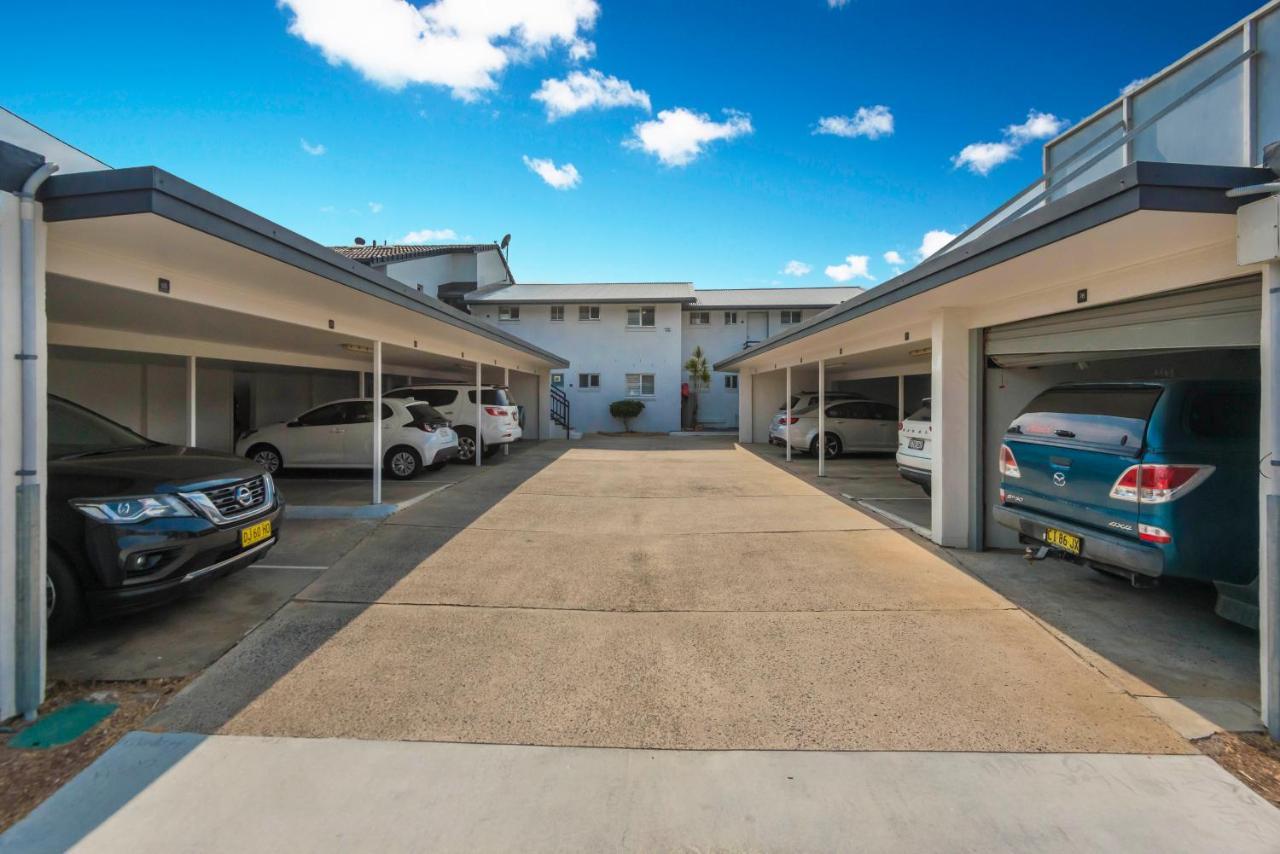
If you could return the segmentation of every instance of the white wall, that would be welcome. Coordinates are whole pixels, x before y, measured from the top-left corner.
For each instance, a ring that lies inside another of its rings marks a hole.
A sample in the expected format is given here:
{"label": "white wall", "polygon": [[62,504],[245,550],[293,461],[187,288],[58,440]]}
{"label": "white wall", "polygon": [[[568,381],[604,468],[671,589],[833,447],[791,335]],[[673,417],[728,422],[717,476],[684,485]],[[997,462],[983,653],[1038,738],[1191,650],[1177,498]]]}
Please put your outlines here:
{"label": "white wall", "polygon": [[476,253],[474,265],[474,279],[479,287],[503,283],[510,284],[511,280],[507,273],[507,267],[498,251],[495,249]]}
{"label": "white wall", "polygon": [[[471,305],[473,314],[531,343],[569,359],[570,367],[554,372],[565,374],[564,390],[571,401],[573,426],[582,432],[621,431],[622,424],[608,413],[608,404],[626,397],[626,373],[653,373],[655,377],[655,396],[643,399],[646,409],[632,424],[633,431],[671,432],[680,429],[680,385],[681,381],[680,308],[678,304],[656,304],[656,326],[651,329],[635,329],[626,327],[626,304],[601,304],[600,321],[578,321],[578,303],[565,303],[565,321],[551,322],[549,305],[522,305],[519,321],[498,321],[498,305]],[[601,385],[596,391],[578,389],[578,373],[599,373]]]}
{"label": "white wall", "polygon": [[470,252],[462,252],[416,259],[387,265],[385,271],[388,276],[410,286],[422,286],[423,292],[432,297],[438,296],[438,289],[440,285],[452,282],[465,281],[477,281],[477,256]]}

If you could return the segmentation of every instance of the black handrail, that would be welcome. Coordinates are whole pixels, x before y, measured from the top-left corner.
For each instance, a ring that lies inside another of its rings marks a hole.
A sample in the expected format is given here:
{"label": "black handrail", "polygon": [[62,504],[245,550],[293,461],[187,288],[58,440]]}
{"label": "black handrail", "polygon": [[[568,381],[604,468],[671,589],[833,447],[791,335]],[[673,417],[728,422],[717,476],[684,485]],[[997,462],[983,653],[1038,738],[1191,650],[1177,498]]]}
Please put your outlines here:
{"label": "black handrail", "polygon": [[552,421],[566,428],[566,438],[570,438],[571,424],[571,404],[565,392],[557,386],[550,386],[550,412]]}

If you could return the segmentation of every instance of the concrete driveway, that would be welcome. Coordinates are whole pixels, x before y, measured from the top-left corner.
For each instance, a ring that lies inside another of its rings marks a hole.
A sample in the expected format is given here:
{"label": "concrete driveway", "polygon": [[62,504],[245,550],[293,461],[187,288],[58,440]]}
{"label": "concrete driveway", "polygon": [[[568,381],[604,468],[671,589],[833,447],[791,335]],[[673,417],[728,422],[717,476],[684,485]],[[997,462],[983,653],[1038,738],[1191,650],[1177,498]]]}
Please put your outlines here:
{"label": "concrete driveway", "polygon": [[152,722],[169,730],[230,734],[646,748],[1007,751],[1188,753],[1192,747],[1011,603],[907,536],[728,443],[713,440],[648,442],[645,450],[619,439],[544,448],[399,514],[374,532],[201,678]]}

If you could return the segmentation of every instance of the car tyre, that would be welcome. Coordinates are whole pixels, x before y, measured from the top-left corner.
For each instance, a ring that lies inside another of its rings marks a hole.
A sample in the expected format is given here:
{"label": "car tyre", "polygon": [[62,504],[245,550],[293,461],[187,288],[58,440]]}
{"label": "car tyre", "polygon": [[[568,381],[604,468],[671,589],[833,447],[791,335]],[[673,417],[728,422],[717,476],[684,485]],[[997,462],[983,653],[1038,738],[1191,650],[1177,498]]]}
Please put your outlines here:
{"label": "car tyre", "polygon": [[86,615],[83,593],[68,564],[51,549],[47,554],[46,596],[46,626],[48,642],[53,643],[64,639],[75,633],[85,623]]}
{"label": "car tyre", "polygon": [[273,475],[283,469],[283,458],[278,449],[269,444],[263,443],[251,447],[246,455],[250,459],[264,468],[268,473]]}
{"label": "car tyre", "polygon": [[407,446],[397,446],[388,451],[384,459],[384,467],[389,477],[395,480],[408,480],[418,475],[422,469],[422,460],[417,451]]}
{"label": "car tyre", "polygon": [[476,438],[474,429],[470,427],[458,427],[456,431],[458,439],[458,455],[453,459],[460,463],[474,463],[473,456],[475,452],[476,442]]}
{"label": "car tyre", "polygon": [[[832,459],[840,456],[843,450],[841,441],[837,435],[833,433],[826,433],[826,450],[828,459]],[[816,435],[810,444],[809,453],[816,458],[818,453],[817,444],[817,438]]]}

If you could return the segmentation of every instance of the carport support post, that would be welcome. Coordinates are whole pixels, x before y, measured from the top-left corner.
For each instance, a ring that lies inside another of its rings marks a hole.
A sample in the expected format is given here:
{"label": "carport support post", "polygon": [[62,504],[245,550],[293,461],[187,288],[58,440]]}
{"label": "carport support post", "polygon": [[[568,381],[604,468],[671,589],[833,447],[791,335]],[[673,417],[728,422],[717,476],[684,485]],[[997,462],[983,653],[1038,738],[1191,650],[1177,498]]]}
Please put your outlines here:
{"label": "carport support post", "polygon": [[792,458],[791,433],[792,395],[791,374],[792,376],[791,366],[789,365],[785,368],[786,374],[786,424],[784,430],[786,445],[786,461],[790,462]]}
{"label": "carport support post", "polygon": [[[507,388],[509,394],[509,368],[505,367],[503,369],[503,385]],[[509,449],[510,443],[503,443],[503,455],[506,456],[509,454]]]}
{"label": "carport support post", "polygon": [[818,428],[817,442],[818,464],[817,477],[825,477],[825,363],[825,359],[818,359]]}
{"label": "carport support post", "polygon": [[1260,688],[1263,721],[1273,738],[1280,738],[1280,419],[1276,410],[1280,402],[1280,362],[1276,349],[1280,342],[1280,262],[1273,261],[1264,267],[1262,286],[1263,320],[1261,356],[1262,364],[1262,448],[1264,464],[1261,553],[1259,573]]}
{"label": "carport support post", "polygon": [[899,374],[897,378],[898,382],[898,419],[900,422],[905,420],[905,375]]}
{"label": "carport support post", "polygon": [[975,380],[972,360],[974,343],[980,336],[971,335],[965,317],[955,309],[944,309],[933,318],[931,341],[932,455],[931,528],[933,541],[943,546],[970,548],[971,511],[976,473],[972,467],[975,456],[973,449],[978,440],[971,408],[971,387]]}
{"label": "carport support post", "polygon": [[186,356],[187,379],[187,409],[188,419],[186,444],[191,447],[195,447],[197,443],[197,356]]}
{"label": "carport support post", "polygon": [[373,360],[372,395],[373,401],[372,448],[373,481],[372,504],[380,504],[382,499],[382,433],[381,429],[382,383],[382,348],[381,341],[373,341]]}
{"label": "carport support post", "polygon": [[481,388],[482,380],[482,364],[478,360],[475,364],[475,405],[476,409],[475,416],[475,432],[474,465],[480,468],[482,453],[482,419],[483,413]]}

